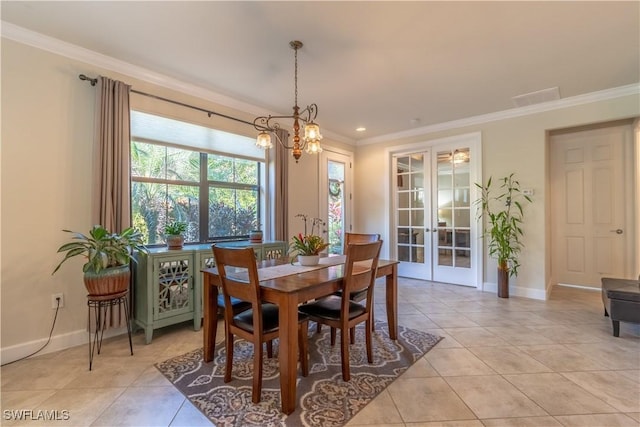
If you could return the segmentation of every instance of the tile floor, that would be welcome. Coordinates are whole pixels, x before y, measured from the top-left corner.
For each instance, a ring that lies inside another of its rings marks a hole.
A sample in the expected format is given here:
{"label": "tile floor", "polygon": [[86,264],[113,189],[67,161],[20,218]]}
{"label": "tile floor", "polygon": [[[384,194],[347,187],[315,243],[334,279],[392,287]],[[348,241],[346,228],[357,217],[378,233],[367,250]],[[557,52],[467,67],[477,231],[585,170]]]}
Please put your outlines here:
{"label": "tile floor", "polygon": [[[548,302],[519,298],[499,299],[495,295],[464,287],[405,279],[399,279],[399,324],[436,334],[445,338],[350,421],[348,426],[428,427],[437,426],[640,426],[640,325],[621,324],[620,338],[612,337],[610,320],[604,317],[599,293],[569,288],[555,288]],[[134,336],[134,356],[129,356],[126,335],[104,341],[102,353],[94,359],[94,369],[89,373],[87,346],[81,346],[15,363],[1,368],[2,425],[169,426],[190,426],[211,425],[208,420],[159,374],[153,364],[202,346],[202,333],[193,331],[187,323],[156,331],[152,344],[145,346],[142,332]],[[20,422],[8,418],[7,411],[20,409],[69,411],[58,416],[68,420]],[[384,304],[376,304],[376,318],[384,320]],[[383,301],[384,285],[376,289],[378,302]]]}

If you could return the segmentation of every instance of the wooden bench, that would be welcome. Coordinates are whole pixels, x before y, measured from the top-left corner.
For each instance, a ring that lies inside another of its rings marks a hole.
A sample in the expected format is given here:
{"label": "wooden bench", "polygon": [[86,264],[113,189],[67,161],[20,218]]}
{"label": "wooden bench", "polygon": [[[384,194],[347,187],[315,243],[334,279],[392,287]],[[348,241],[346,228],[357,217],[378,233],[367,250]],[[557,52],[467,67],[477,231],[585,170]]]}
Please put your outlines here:
{"label": "wooden bench", "polygon": [[613,329],[613,336],[619,337],[619,321],[635,323],[640,323],[640,280],[621,279],[611,278],[602,278],[602,297],[605,309],[605,315],[611,318]]}

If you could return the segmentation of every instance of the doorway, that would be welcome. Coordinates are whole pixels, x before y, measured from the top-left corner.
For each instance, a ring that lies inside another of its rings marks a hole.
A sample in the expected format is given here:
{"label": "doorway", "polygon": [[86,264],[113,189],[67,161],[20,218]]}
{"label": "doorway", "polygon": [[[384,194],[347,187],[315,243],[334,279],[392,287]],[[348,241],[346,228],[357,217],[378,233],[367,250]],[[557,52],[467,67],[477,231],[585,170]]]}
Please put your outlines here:
{"label": "doorway", "polygon": [[398,270],[400,276],[478,287],[482,285],[482,271],[481,252],[478,241],[479,225],[475,219],[475,208],[472,202],[477,195],[474,183],[480,181],[480,134],[471,134],[436,141],[428,147],[409,147],[390,154],[392,177],[391,176],[392,226],[390,231],[392,253],[400,262]]}
{"label": "doorway", "polygon": [[328,254],[343,254],[344,234],[352,230],[351,207],[352,155],[324,149],[320,156],[320,180],[319,205],[321,217],[325,223],[323,231],[325,240],[329,243]]}
{"label": "doorway", "polygon": [[630,120],[596,126],[551,132],[550,143],[551,247],[552,256],[551,269],[554,283],[600,289],[602,277],[629,277],[635,267],[633,262],[635,226],[634,213],[633,154],[633,125]]}

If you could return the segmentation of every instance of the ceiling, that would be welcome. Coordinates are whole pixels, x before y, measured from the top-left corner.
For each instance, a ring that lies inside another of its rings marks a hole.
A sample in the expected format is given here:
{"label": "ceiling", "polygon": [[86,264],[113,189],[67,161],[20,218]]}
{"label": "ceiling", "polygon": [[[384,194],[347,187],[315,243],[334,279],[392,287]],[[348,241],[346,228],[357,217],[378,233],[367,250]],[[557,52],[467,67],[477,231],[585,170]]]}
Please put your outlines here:
{"label": "ceiling", "polygon": [[[288,42],[299,39],[305,44],[298,54],[298,104],[303,107],[314,102],[320,107],[317,120],[324,133],[347,142],[366,142],[433,125],[516,108],[512,97],[556,87],[562,99],[640,82],[640,2],[557,2],[379,2],[163,1],[55,2],[1,1],[1,20],[229,97],[256,107],[260,111],[289,115],[294,102],[294,56]],[[361,125],[365,132],[355,132]]]}

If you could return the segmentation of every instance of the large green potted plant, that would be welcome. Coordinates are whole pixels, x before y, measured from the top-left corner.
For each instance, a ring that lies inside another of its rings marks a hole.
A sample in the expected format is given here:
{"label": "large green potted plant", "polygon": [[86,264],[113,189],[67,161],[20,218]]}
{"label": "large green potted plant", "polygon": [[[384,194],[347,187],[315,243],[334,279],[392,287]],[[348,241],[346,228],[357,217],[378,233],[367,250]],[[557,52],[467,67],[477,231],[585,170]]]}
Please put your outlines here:
{"label": "large green potted plant", "polygon": [[167,223],[164,228],[166,242],[169,249],[181,249],[184,244],[184,238],[183,234],[187,228],[187,223],[185,222],[175,220]]}
{"label": "large green potted plant", "polygon": [[88,235],[68,230],[62,230],[71,234],[72,241],[64,244],[58,249],[57,253],[65,253],[64,257],[51,274],[56,273],[67,260],[77,256],[85,257],[85,263],[82,268],[84,275],[84,283],[90,295],[108,295],[120,293],[128,289],[130,276],[130,262],[135,260],[133,256],[134,251],[145,252],[142,233],[131,227],[125,229],[120,233],[112,233],[100,225],[94,225]]}
{"label": "large green potted plant", "polygon": [[497,292],[499,297],[508,298],[509,294],[509,276],[517,276],[519,265],[518,257],[523,246],[521,239],[524,234],[521,226],[523,222],[523,203],[532,201],[530,197],[524,194],[513,173],[508,176],[499,179],[499,186],[494,186],[491,176],[486,185],[475,183],[476,187],[480,189],[482,196],[475,202],[478,207],[478,219],[484,219],[487,226],[484,231],[484,236],[488,241],[489,255],[497,259],[498,267],[498,281]]}

